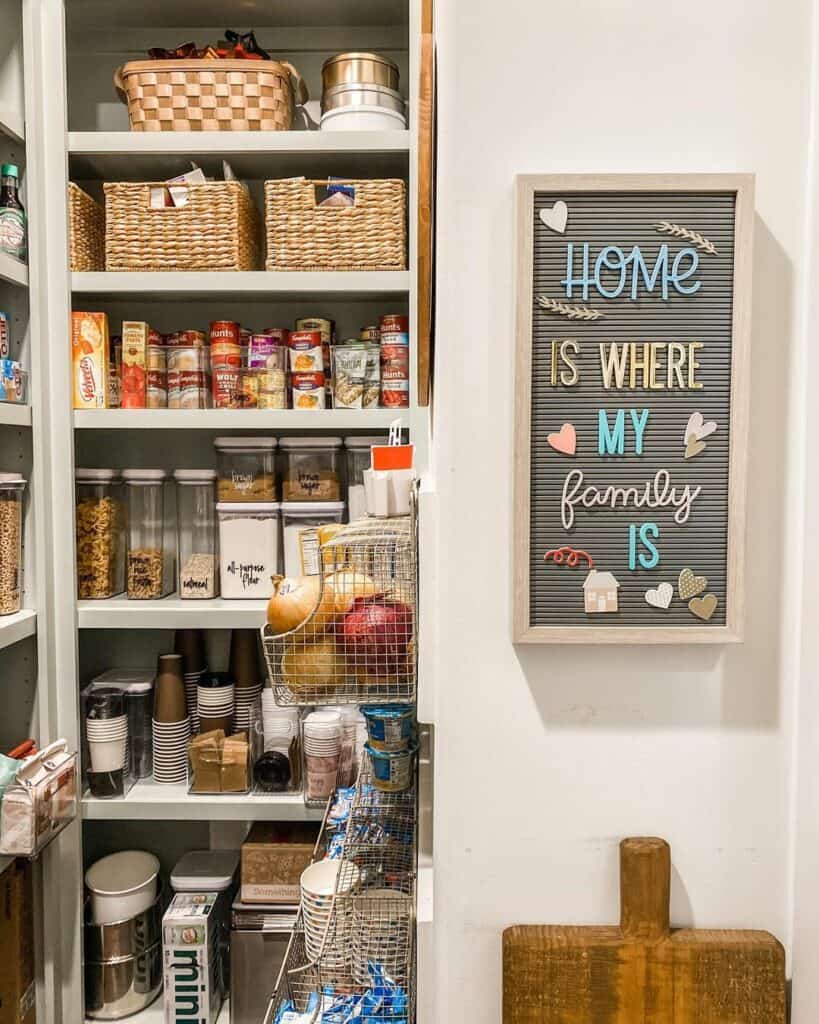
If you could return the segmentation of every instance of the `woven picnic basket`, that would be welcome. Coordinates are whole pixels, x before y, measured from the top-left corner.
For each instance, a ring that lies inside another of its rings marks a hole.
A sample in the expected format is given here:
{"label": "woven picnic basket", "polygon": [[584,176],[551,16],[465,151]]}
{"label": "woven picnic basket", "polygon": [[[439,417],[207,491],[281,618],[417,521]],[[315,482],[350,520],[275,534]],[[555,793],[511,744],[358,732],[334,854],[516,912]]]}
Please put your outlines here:
{"label": "woven picnic basket", "polygon": [[105,247],[104,214],[102,206],[78,186],[70,181],[68,188],[70,267],[71,271],[103,271],[105,263]]}
{"label": "woven picnic basket", "polygon": [[187,189],[187,202],[179,207],[151,208],[151,189],[166,189],[165,182],[130,183],[105,183],[105,270],[113,271],[241,271],[258,269],[261,254],[259,216],[245,186],[241,182],[229,181],[174,186]]}
{"label": "woven picnic basket", "polygon": [[115,84],[127,103],[131,129],[135,131],[266,131],[289,130],[292,124],[295,104],[307,102],[307,90],[297,70],[289,62],[233,59],[217,60],[185,59],[137,61],[127,63],[115,73]]}
{"label": "woven picnic basket", "polygon": [[405,270],[407,265],[406,184],[401,179],[381,179],[375,180],[345,179],[344,183],[355,188],[354,205],[350,207],[319,205],[316,192],[317,186],[327,186],[328,182],[303,179],[285,179],[265,181],[266,269],[271,270]]}

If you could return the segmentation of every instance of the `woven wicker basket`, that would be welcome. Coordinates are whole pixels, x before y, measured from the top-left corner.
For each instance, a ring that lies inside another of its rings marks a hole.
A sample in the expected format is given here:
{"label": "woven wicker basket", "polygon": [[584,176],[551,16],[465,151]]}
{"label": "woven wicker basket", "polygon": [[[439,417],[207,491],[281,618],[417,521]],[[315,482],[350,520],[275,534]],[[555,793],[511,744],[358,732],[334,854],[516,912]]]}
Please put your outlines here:
{"label": "woven wicker basket", "polygon": [[320,206],[316,201],[316,186],[327,185],[327,181],[313,181],[302,179],[265,181],[265,222],[267,238],[266,265],[267,270],[405,270],[407,265],[406,186],[402,180],[396,179],[345,181],[355,187],[355,204],[351,207]]}
{"label": "woven wicker basket", "polygon": [[70,265],[71,271],[103,271],[105,262],[105,245],[104,214],[102,206],[71,181],[68,186]]}
{"label": "woven wicker basket", "polygon": [[288,62],[237,60],[161,60],[129,62],[115,73],[115,84],[126,100],[132,131],[266,131],[287,130],[291,128],[295,104],[307,101],[307,91],[297,71]]}
{"label": "woven wicker basket", "polygon": [[105,266],[107,271],[238,271],[258,269],[260,254],[258,214],[244,185],[238,182],[219,182],[187,185],[188,199],[184,206],[153,209],[151,205],[151,188],[166,186],[161,182],[147,183],[105,183]]}

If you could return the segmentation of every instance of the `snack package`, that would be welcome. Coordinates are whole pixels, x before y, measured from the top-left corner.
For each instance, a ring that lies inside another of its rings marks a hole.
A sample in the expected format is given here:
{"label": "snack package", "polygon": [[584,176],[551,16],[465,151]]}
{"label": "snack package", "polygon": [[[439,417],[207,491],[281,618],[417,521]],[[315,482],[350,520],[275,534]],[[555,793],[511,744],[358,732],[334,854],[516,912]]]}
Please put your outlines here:
{"label": "snack package", "polygon": [[109,348],[108,319],[106,313],[72,312],[72,347],[73,408],[78,409],[108,408]]}
{"label": "snack package", "polygon": [[147,400],[147,380],[149,336],[152,328],[145,322],[123,321],[122,326],[122,375],[120,397],[120,404],[122,409],[139,409],[146,408]]}
{"label": "snack package", "polygon": [[359,409],[363,408],[363,398],[367,374],[368,352],[363,345],[338,345],[333,350],[333,408]]}
{"label": "snack package", "polygon": [[0,358],[0,401],[19,403],[25,400],[22,365],[17,361],[7,358]]}

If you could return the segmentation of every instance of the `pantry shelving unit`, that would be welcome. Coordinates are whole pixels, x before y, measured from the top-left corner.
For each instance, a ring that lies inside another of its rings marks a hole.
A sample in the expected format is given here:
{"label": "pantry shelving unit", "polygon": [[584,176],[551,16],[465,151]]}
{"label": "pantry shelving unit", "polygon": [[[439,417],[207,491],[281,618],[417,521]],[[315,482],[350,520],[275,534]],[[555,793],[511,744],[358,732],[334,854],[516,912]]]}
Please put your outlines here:
{"label": "pantry shelving unit", "polygon": [[25,427],[30,427],[32,422],[31,407],[27,404],[22,404],[0,402],[0,426]]}
{"label": "pantry shelving unit", "polygon": [[[172,629],[206,627],[215,650],[225,650],[229,628],[261,626],[264,601],[184,601],[173,595],[158,601],[75,601],[74,466],[212,466],[214,436],[225,433],[383,434],[398,415],[414,443],[423,482],[421,492],[420,704],[432,720],[434,705],[424,623],[434,622],[434,580],[425,578],[424,538],[433,534],[434,483],[430,470],[431,413],[417,403],[417,351],[411,346],[410,408],[401,410],[295,412],[250,410],[156,411],[75,411],[71,408],[69,322],[71,309],[104,310],[112,322],[144,318],[162,332],[230,318],[256,327],[308,315],[332,317],[345,338],[386,311],[409,313],[411,338],[417,333],[417,141],[421,0],[304,0],[274,4],[260,0],[146,0],[136,5],[99,0],[0,0],[22,11],[26,83],[27,200],[32,234],[30,271],[0,262],[0,289],[33,292],[29,337],[48,339],[46,359],[33,347],[33,410],[0,414],[0,430],[33,439],[34,508],[40,491],[48,499],[36,522],[37,584],[31,613],[16,628],[32,632],[9,651],[36,643],[43,677],[37,691],[42,741],[60,736],[79,746],[79,689],[102,668],[150,662],[172,642]],[[263,180],[302,174],[311,177],[402,177],[408,183],[409,263],[406,272],[278,273],[69,273],[66,182],[72,179],[99,199],[105,180],[162,180],[197,163],[209,174],[219,174],[224,159],[248,185],[259,209]],[[410,112],[408,131],[336,133],[303,130],[277,133],[132,133],[112,84],[113,70],[150,48],[219,37],[227,26],[245,29],[251,25],[268,52],[291,60],[302,72],[314,97],[320,94],[320,67],[328,55],[346,50],[377,50],[397,61]],[[50,924],[40,937],[39,1024],[70,1024],[82,1019],[81,900],[84,862],[125,843],[155,844],[163,864],[192,844],[235,842],[250,820],[297,821],[321,817],[297,796],[190,797],[183,788],[142,781],[122,800],[82,799],[80,817],[43,855],[41,889]],[[419,966],[418,1021],[432,1024],[432,738],[425,732],[420,784],[418,948]],[[163,1014],[161,1001],[130,1020],[137,1024],[157,1024]],[[0,121],[22,129],[23,119],[8,118],[0,73]]]}
{"label": "pantry shelving unit", "polygon": [[36,612],[32,609],[24,609],[12,615],[0,617],[0,650],[36,634]]}
{"label": "pantry shelving unit", "polygon": [[15,258],[4,253],[0,252],[0,280],[19,287],[28,287],[28,269],[26,264]]}

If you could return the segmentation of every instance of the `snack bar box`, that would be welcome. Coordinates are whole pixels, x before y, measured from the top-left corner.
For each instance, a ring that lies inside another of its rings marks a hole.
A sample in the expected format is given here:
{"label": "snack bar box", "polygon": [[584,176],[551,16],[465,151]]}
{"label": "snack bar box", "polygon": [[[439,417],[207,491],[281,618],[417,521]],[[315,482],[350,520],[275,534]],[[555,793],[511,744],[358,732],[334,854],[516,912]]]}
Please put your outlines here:
{"label": "snack bar box", "polygon": [[163,918],[163,952],[164,1018],[165,1024],[214,1024],[221,1008],[223,996],[218,974],[218,941],[219,931],[216,906],[218,893],[180,893],[174,897]]}

